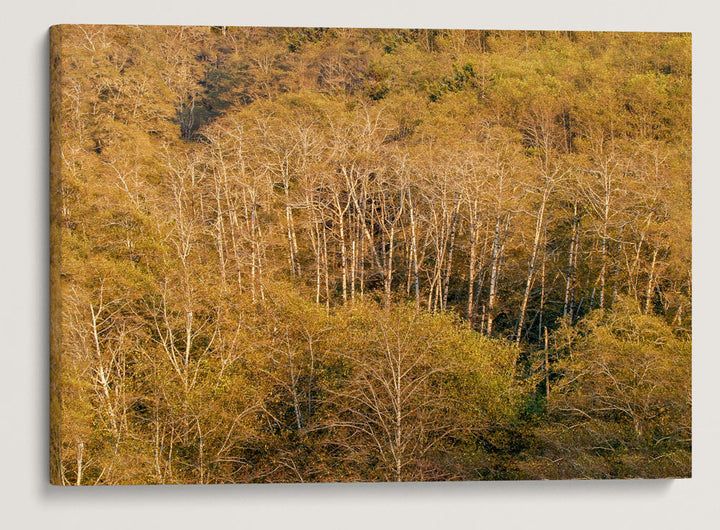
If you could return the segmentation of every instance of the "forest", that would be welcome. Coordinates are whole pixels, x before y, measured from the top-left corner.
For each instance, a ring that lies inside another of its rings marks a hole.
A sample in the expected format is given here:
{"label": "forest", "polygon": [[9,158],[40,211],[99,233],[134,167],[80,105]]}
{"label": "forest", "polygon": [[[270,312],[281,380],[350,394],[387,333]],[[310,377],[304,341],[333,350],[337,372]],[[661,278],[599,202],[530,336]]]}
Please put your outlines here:
{"label": "forest", "polygon": [[384,481],[511,480],[690,477],[691,473],[691,38],[689,34],[534,31],[63,25],[50,30],[50,191],[51,281],[50,482],[60,485]]}

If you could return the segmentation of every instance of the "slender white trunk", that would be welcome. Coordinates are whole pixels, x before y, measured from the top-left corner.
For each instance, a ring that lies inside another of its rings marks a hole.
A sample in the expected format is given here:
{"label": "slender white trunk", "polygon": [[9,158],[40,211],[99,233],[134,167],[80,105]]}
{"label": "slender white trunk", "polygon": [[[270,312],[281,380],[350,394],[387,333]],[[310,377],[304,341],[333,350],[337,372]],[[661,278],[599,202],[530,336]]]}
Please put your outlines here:
{"label": "slender white trunk", "polygon": [[520,344],[530,294],[536,273],[536,263],[545,222],[545,211],[550,192],[550,187],[546,185],[543,196],[540,208],[537,214],[535,232],[526,281],[524,293],[521,305],[516,334],[516,342]]}
{"label": "slender white trunk", "polygon": [[447,262],[444,280],[443,282],[442,303],[441,307],[444,311],[447,307],[450,280],[452,271],[452,263],[456,232],[460,203],[456,194],[455,201],[455,205],[449,233],[449,245]]}
{"label": "slender white trunk", "polygon": [[650,310],[654,288],[655,277],[655,273],[658,251],[659,253],[659,249],[657,246],[654,250],[651,265],[646,292],[645,307],[645,314],[649,314]]}
{"label": "slender white trunk", "polygon": [[[470,246],[469,267],[468,290],[468,298],[466,316],[468,325],[472,330],[472,323],[474,307],[473,308],[474,298],[474,289],[476,272],[477,250],[477,241],[478,235],[477,222],[472,213],[471,215],[470,232]],[[477,199],[475,202],[475,209],[477,206]]]}
{"label": "slender white trunk", "polygon": [[77,465],[76,482],[77,487],[82,484],[83,460],[84,447],[84,443],[80,441],[77,444],[77,455],[76,459]]}
{"label": "slender white trunk", "polygon": [[570,244],[566,282],[564,303],[563,310],[563,317],[569,316],[572,322],[574,311],[574,298],[577,254],[579,239],[579,227],[578,204],[574,203],[574,210],[572,231]]}
{"label": "slender white trunk", "polygon": [[408,197],[411,231],[411,256],[413,273],[415,300],[416,308],[419,308],[420,301],[419,286],[418,260],[417,243],[416,223],[414,206],[412,200],[410,188],[407,192]]}
{"label": "slender white trunk", "polygon": [[488,299],[486,311],[487,312],[486,329],[486,333],[489,337],[492,333],[494,317],[494,311],[497,299],[500,261],[502,249],[501,240],[501,216],[497,214],[493,240],[493,244],[490,275],[490,281]]}

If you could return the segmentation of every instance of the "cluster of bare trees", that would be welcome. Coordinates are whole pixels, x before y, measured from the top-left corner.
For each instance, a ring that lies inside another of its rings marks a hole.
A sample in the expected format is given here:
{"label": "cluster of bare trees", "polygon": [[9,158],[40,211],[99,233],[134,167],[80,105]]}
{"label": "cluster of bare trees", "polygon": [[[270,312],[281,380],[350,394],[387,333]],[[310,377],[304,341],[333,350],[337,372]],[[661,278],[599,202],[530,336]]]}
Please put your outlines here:
{"label": "cluster of bare trees", "polygon": [[454,309],[465,317],[471,327],[492,336],[494,331],[505,331],[519,342],[528,335],[536,337],[560,315],[575,318],[595,308],[610,307],[620,294],[633,296],[646,310],[679,313],[683,303],[661,272],[669,257],[668,234],[676,225],[669,215],[665,194],[670,186],[670,172],[662,144],[608,139],[590,130],[578,142],[587,142],[587,151],[565,152],[556,126],[539,119],[524,128],[524,138],[496,124],[478,123],[477,139],[402,147],[386,141],[389,126],[380,110],[364,108],[347,115],[309,117],[267,114],[248,121],[241,116],[209,128],[202,152],[188,163],[202,183],[192,194],[192,200],[206,205],[195,222],[205,235],[213,234],[220,276],[225,282],[231,269],[238,286],[249,289],[255,299],[262,298],[263,284],[270,275],[294,278],[313,288],[315,301],[328,307],[371,296],[389,307],[393,300],[408,299],[431,311]]}

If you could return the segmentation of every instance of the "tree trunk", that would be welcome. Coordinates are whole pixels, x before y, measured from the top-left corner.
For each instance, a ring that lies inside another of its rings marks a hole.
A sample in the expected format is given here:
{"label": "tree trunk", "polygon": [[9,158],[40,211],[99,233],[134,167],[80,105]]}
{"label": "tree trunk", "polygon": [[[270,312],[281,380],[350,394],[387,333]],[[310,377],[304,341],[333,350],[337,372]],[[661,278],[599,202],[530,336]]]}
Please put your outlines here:
{"label": "tree trunk", "polygon": [[[543,315],[544,317],[544,310],[546,298],[546,266],[547,254],[544,248],[541,269],[541,293],[539,311],[538,340],[540,340],[542,334],[542,330],[544,326]],[[544,240],[547,241],[547,235],[545,232],[544,236]]]}
{"label": "tree trunk", "polygon": [[329,273],[328,260],[327,239],[326,228],[324,220],[322,221],[323,255],[323,259],[325,282],[325,295],[326,311],[329,312],[330,304]]}
{"label": "tree trunk", "polygon": [[415,212],[410,189],[408,188],[407,193],[408,197],[411,229],[411,255],[414,285],[415,301],[416,308],[419,308],[420,301],[419,284],[417,238]]}
{"label": "tree trunk", "polygon": [[550,369],[549,368],[549,345],[548,330],[546,326],[544,329],[544,342],[545,364],[545,385],[546,401],[549,400],[550,389],[549,382]]}
{"label": "tree trunk", "polygon": [[288,259],[291,276],[295,276],[296,272],[296,249],[293,244],[292,215],[292,211],[289,199],[289,183],[286,177],[284,184],[286,223],[286,232],[288,244]]}
{"label": "tree trunk", "polygon": [[449,245],[447,263],[444,281],[443,282],[442,304],[441,306],[444,311],[447,307],[447,303],[452,266],[453,253],[456,233],[457,224],[459,213],[459,208],[460,204],[458,199],[458,195],[456,193],[455,201],[455,205],[450,228],[449,241]]}
{"label": "tree trunk", "polygon": [[[494,312],[497,299],[499,276],[500,261],[505,240],[501,240],[501,216],[497,215],[496,220],[496,224],[494,233],[490,277],[490,281],[488,299],[486,311],[487,316],[486,323],[486,333],[489,337],[492,333],[494,318]],[[509,219],[509,213],[507,218],[506,223]]]}
{"label": "tree trunk", "polygon": [[82,484],[83,461],[84,445],[81,441],[77,443],[77,453],[76,460],[77,464],[76,481],[76,485],[78,486]]}
{"label": "tree trunk", "polygon": [[651,305],[653,290],[654,292],[655,271],[659,247],[655,247],[653,254],[646,292],[645,303],[645,314],[649,314]]}
{"label": "tree trunk", "polygon": [[394,243],[395,228],[393,224],[390,229],[389,240],[389,248],[386,261],[385,288],[385,305],[386,309],[389,309],[391,300],[392,288],[393,265]]}
{"label": "tree trunk", "polygon": [[477,244],[478,232],[477,221],[475,217],[474,212],[477,207],[477,200],[475,200],[474,208],[471,214],[470,231],[470,246],[469,267],[468,290],[468,298],[466,316],[469,328],[472,329],[472,322],[474,307],[473,308],[474,296],[474,287],[476,272],[477,250]]}
{"label": "tree trunk", "polygon": [[546,186],[541,204],[536,221],[535,233],[533,243],[526,281],[524,293],[521,305],[516,335],[516,343],[519,344],[521,340],[525,317],[530,294],[536,271],[536,263],[542,234],[545,222],[545,209],[550,192],[550,188]]}
{"label": "tree trunk", "polygon": [[563,318],[569,315],[571,323],[573,319],[574,305],[575,281],[577,256],[579,240],[579,223],[578,206],[575,202],[573,205],[574,210],[572,232],[570,244],[566,282],[564,303],[563,310]]}

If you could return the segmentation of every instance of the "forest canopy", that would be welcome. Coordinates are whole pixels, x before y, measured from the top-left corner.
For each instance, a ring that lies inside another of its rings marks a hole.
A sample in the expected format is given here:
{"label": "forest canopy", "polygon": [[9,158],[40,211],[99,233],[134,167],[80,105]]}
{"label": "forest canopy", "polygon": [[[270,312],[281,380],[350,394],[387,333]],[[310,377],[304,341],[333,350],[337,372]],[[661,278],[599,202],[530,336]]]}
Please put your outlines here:
{"label": "forest canopy", "polygon": [[58,484],[107,484],[685,477],[691,474],[691,39],[689,34],[515,31],[68,25],[51,29],[51,207],[52,281],[51,482]]}

